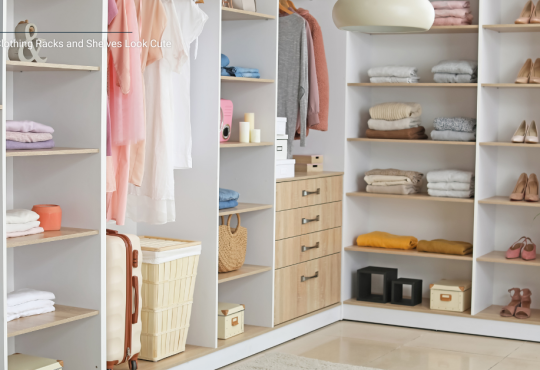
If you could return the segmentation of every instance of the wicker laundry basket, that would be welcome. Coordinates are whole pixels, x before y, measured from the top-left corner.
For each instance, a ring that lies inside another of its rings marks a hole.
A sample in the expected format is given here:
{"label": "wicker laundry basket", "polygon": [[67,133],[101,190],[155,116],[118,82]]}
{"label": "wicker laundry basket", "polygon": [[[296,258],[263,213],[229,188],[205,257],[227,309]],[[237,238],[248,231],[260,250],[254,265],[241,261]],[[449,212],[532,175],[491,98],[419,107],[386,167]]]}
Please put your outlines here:
{"label": "wicker laundry basket", "polygon": [[144,236],[140,236],[143,255],[142,273],[143,277],[142,298],[142,326],[140,359],[156,361],[184,351],[188,332],[199,257],[201,250],[201,242]]}

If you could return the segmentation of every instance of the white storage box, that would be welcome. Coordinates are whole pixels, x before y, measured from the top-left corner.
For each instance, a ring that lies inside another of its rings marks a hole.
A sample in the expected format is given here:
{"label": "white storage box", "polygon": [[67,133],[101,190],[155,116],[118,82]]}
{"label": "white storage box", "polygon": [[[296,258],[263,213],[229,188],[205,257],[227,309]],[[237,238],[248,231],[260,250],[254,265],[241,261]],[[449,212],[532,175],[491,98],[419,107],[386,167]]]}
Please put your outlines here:
{"label": "white storage box", "polygon": [[277,117],[276,120],[276,135],[285,135],[288,133],[286,132],[287,118],[285,117]]}
{"label": "white storage box", "polygon": [[144,236],[140,237],[143,258],[142,269],[143,280],[142,295],[142,326],[140,359],[156,361],[184,351],[188,332],[199,257],[201,250],[201,242]]}
{"label": "white storage box", "polygon": [[244,332],[244,316],[245,306],[241,304],[227,303],[223,303],[219,302],[218,305],[218,339],[227,339],[236,335],[240,334]]}
{"label": "white storage box", "polygon": [[295,175],[295,162],[297,162],[293,159],[285,159],[283,160],[276,160],[276,177],[277,179],[282,178],[287,178],[294,177]]}
{"label": "white storage box", "polygon": [[287,159],[287,151],[288,143],[287,145],[288,135],[276,135],[276,161],[278,160],[282,160]]}
{"label": "white storage box", "polygon": [[430,285],[431,294],[430,295],[430,308],[434,310],[441,310],[459,312],[463,312],[471,308],[471,287],[472,285],[470,281],[454,280],[445,280],[443,279],[436,283]]}

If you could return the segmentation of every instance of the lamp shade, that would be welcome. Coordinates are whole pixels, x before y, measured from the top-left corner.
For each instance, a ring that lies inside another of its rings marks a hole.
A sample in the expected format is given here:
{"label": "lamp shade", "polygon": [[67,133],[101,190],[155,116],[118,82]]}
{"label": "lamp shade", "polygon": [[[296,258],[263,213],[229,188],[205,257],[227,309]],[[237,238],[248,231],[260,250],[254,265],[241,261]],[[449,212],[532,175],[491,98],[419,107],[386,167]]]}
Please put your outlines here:
{"label": "lamp shade", "polygon": [[434,9],[431,3],[427,0],[338,0],[334,6],[332,16],[336,27],[342,30],[369,33],[394,33],[421,32],[429,30],[433,24],[435,17]]}

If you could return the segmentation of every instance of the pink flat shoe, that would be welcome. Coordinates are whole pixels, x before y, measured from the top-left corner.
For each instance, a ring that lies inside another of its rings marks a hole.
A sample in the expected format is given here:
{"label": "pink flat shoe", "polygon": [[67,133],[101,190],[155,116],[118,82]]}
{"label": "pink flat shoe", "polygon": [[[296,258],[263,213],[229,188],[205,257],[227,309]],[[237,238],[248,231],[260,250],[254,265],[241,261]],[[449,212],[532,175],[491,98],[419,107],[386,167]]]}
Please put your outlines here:
{"label": "pink flat shoe", "polygon": [[508,291],[511,295],[511,300],[510,304],[502,308],[500,312],[500,316],[503,317],[512,317],[516,311],[517,307],[519,306],[521,301],[520,288],[513,288],[508,290]]}
{"label": "pink flat shoe", "polygon": [[521,251],[527,244],[527,236],[526,238],[525,236],[521,238],[516,242],[507,250],[506,254],[506,258],[509,259],[515,259],[520,257],[521,255]]}
{"label": "pink flat shoe", "polygon": [[521,253],[521,258],[524,260],[535,260],[536,258],[536,246],[529,237],[527,240],[526,244],[522,250]]}
{"label": "pink flat shoe", "polygon": [[532,294],[530,290],[526,288],[522,290],[521,291],[521,302],[520,306],[516,308],[515,315],[516,319],[527,319],[531,317],[531,308],[530,310],[531,302],[531,298],[530,298]]}

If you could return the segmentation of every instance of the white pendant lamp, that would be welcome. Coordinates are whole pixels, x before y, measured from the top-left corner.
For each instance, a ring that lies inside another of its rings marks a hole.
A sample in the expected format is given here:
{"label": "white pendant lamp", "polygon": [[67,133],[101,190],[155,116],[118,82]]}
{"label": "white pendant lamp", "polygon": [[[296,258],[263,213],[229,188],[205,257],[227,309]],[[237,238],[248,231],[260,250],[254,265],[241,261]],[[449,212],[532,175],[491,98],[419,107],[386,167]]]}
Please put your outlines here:
{"label": "white pendant lamp", "polygon": [[431,3],[427,0],[338,0],[334,6],[333,11],[333,19],[336,27],[342,30],[369,33],[396,33],[421,32],[429,30],[433,24],[435,17],[434,9]]}

